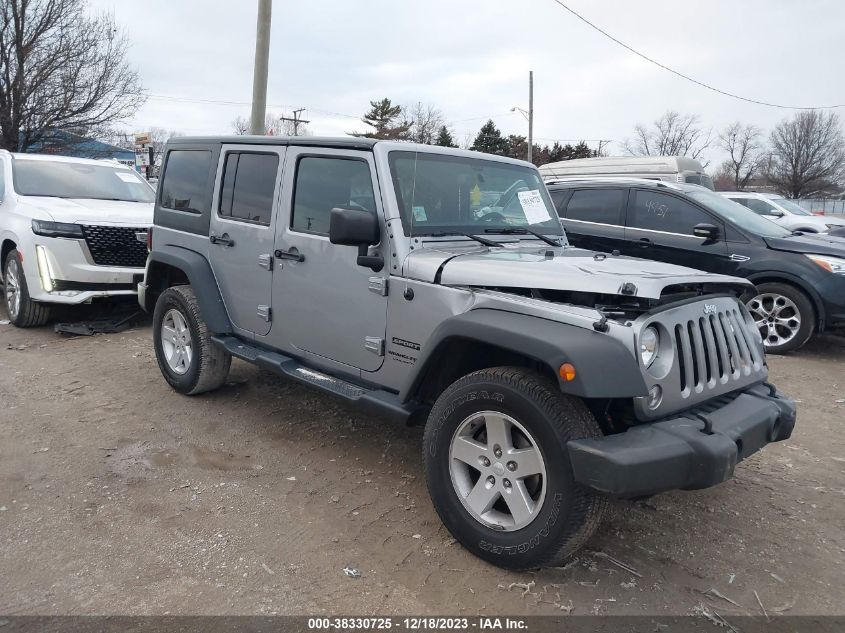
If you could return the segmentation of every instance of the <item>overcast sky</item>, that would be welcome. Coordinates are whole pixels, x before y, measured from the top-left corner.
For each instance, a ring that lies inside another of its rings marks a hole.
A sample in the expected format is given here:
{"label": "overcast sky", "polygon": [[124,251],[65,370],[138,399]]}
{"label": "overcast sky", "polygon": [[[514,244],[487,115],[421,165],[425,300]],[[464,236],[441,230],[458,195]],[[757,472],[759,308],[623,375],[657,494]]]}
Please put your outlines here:
{"label": "overcast sky", "polygon": [[[700,114],[704,126],[718,128],[737,119],[769,128],[791,112],[745,103],[703,89],[642,60],[588,27],[550,0],[307,0],[274,0],[267,104],[277,114],[305,106],[313,134],[334,135],[365,128],[358,120],[373,99],[388,97],[401,104],[432,103],[443,111],[460,141],[491,117],[504,133],[527,134],[527,122],[512,106],[527,108],[528,70],[535,74],[535,137],[542,143],[558,139],[609,139],[617,143],[630,136],[636,122],[650,122],[668,109]],[[699,80],[750,98],[790,105],[811,106],[845,103],[842,78],[845,74],[845,3],[840,0],[737,0],[681,1],[566,0],[567,4],[606,31],[649,56]],[[251,96],[257,0],[91,0],[92,11],[111,10],[132,41],[131,62],[137,66],[150,98],[128,126],[137,131],[156,126],[191,134],[229,133],[235,116],[248,116]]]}

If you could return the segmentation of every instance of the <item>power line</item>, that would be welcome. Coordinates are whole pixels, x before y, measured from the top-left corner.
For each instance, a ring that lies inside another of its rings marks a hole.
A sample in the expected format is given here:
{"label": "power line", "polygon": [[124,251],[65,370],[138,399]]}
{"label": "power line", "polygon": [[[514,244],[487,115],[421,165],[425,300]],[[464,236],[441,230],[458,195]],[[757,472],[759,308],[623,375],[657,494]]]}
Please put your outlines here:
{"label": "power line", "polygon": [[569,7],[560,0],[551,0],[583,22],[620,46],[651,63],[679,77],[704,88],[729,97],[754,104],[783,109],[796,110],[821,110],[845,107],[845,104],[825,106],[802,107],[777,104],[745,97],[720,89],[690,77],[659,62],[636,50],[608,33]]}

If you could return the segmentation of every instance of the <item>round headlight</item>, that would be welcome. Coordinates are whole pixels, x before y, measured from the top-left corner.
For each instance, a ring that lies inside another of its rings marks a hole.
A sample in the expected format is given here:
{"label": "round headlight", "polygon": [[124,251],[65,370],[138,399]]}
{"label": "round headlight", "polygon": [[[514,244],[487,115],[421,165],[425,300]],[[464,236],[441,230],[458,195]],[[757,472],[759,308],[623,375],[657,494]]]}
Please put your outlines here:
{"label": "round headlight", "polygon": [[642,331],[639,342],[641,359],[645,367],[649,367],[654,361],[658,354],[659,340],[659,335],[655,327],[649,326]]}

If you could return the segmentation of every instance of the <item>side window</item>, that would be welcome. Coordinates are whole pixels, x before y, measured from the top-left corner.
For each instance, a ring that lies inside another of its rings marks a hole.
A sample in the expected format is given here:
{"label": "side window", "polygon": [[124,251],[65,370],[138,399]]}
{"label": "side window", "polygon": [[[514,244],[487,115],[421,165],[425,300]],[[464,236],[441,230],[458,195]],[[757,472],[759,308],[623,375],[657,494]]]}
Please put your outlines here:
{"label": "side window", "polygon": [[570,199],[566,209],[565,217],[570,220],[578,220],[606,224],[621,225],[621,213],[625,199],[625,189],[586,189],[575,191]]}
{"label": "side window", "polygon": [[628,226],[636,228],[683,234],[692,235],[694,226],[701,223],[714,224],[714,219],[694,205],[678,197],[659,192],[636,190],[634,194],[634,202],[629,210],[628,219]]}
{"label": "side window", "polygon": [[226,155],[218,210],[219,216],[267,225],[271,223],[275,187],[279,161],[278,155],[273,153],[231,152]]}
{"label": "side window", "polygon": [[559,216],[562,217],[564,216],[564,203],[566,199],[567,190],[556,190],[554,191],[550,191],[550,196],[552,200],[554,206]]}
{"label": "side window", "polygon": [[375,202],[369,165],[365,161],[356,159],[311,157],[302,157],[298,163],[292,211],[291,228],[300,231],[328,235],[331,208],[350,208],[366,210],[375,213]]}
{"label": "side window", "polygon": [[748,199],[745,201],[747,207],[759,215],[769,215],[775,208],[772,204],[756,198],[754,199]]}
{"label": "side window", "polygon": [[199,214],[207,212],[211,206],[211,193],[208,186],[209,172],[211,165],[211,152],[204,150],[171,150],[167,156],[163,180],[161,184],[161,206],[166,208]]}

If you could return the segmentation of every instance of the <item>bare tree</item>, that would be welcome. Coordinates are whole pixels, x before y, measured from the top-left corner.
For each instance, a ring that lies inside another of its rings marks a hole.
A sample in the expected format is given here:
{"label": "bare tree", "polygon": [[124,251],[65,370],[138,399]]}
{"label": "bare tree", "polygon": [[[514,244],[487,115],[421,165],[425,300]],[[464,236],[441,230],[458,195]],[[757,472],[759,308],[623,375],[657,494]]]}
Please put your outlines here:
{"label": "bare tree", "polygon": [[409,138],[412,142],[427,144],[436,144],[441,127],[445,127],[446,123],[445,118],[442,112],[432,104],[424,104],[419,102],[413,106],[404,110],[406,115],[412,122]]}
{"label": "bare tree", "polygon": [[145,100],[138,73],[126,63],[127,39],[117,27],[112,15],[88,16],[86,0],[1,0],[0,5],[0,147],[15,151],[23,151],[36,146],[47,149],[64,145],[79,134],[92,135],[113,123],[130,117]]}
{"label": "bare tree", "polygon": [[635,137],[624,141],[622,146],[625,152],[631,155],[652,155],[685,156],[702,161],[706,167],[707,163],[703,161],[702,153],[710,146],[712,131],[701,129],[698,115],[688,114],[683,115],[673,110],[669,110],[653,123],[652,129],[642,124],[635,125]]}
{"label": "bare tree", "polygon": [[768,179],[777,191],[789,197],[796,198],[829,194],[839,190],[845,175],[845,143],[838,114],[813,110],[799,112],[791,119],[785,119],[775,127],[770,136],[771,154],[766,170]]}
{"label": "bare tree", "polygon": [[745,188],[751,179],[762,167],[764,159],[762,137],[762,130],[754,125],[744,125],[739,122],[734,122],[718,133],[718,145],[729,154],[729,159],[724,162],[721,171],[731,176],[734,190],[741,190]]}

